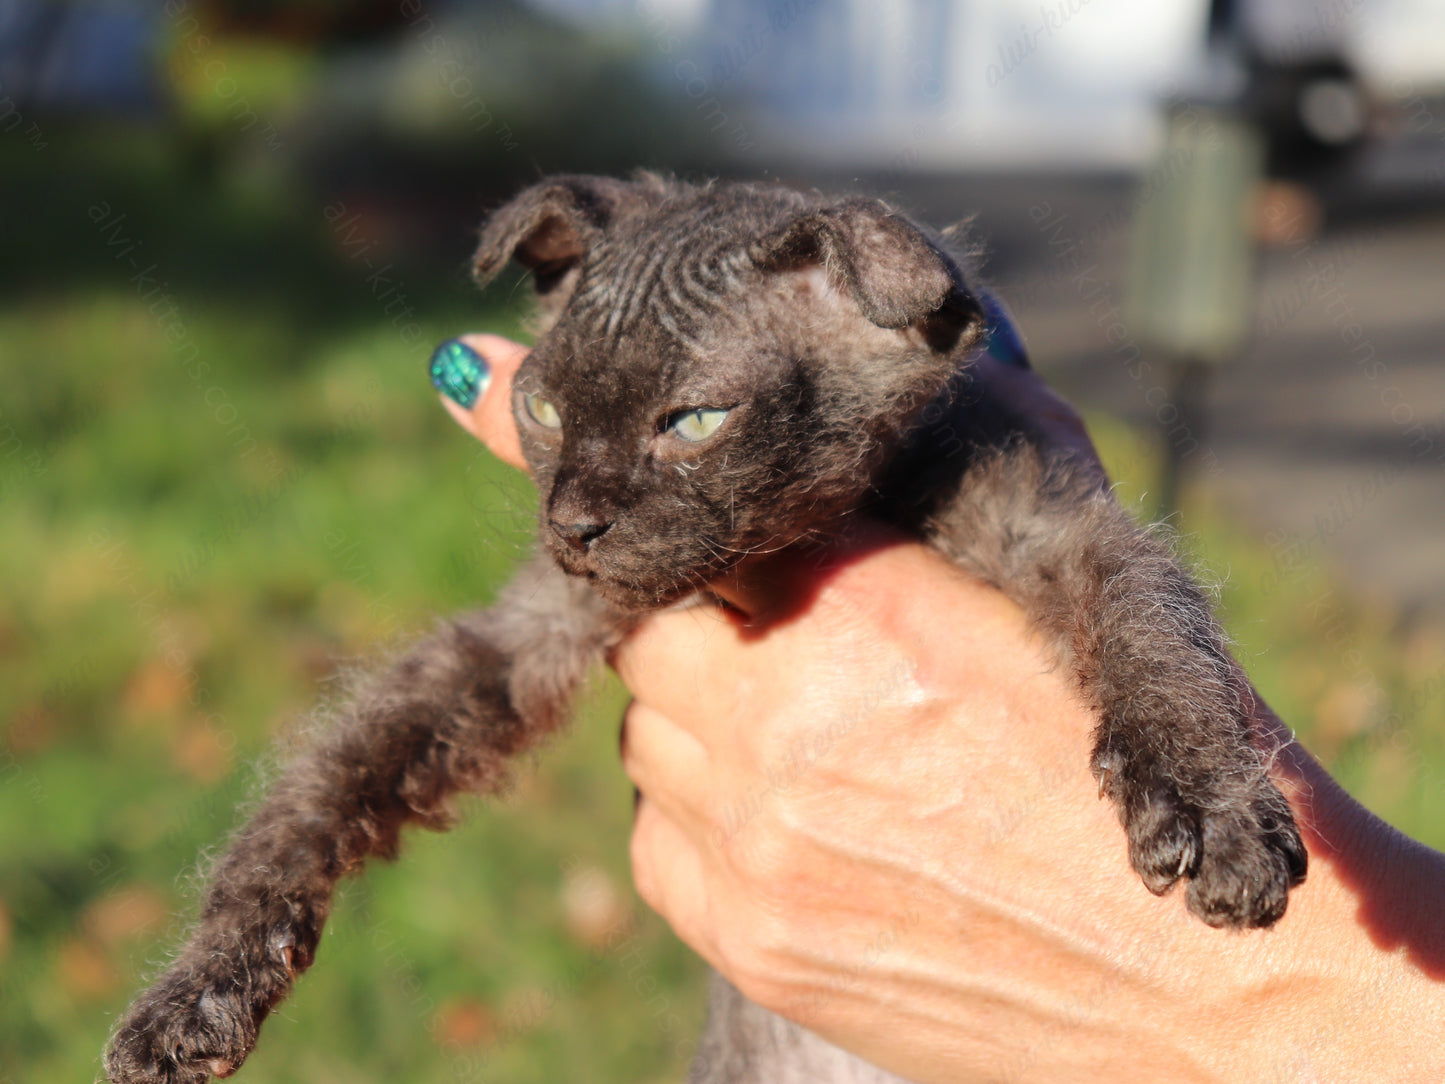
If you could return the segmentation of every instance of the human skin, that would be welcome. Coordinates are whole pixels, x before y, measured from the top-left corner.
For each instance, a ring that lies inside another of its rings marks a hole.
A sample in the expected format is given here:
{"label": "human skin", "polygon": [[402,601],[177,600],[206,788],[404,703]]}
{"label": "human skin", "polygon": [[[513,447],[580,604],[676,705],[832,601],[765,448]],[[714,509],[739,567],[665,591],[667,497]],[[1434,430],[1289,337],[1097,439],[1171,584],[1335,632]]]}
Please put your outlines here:
{"label": "human skin", "polygon": [[[703,604],[650,617],[612,661],[636,699],[625,720],[623,764],[641,793],[631,848],[637,890],[688,943],[756,1002],[907,1078],[926,1084],[963,1081],[1442,1081],[1445,1070],[1445,857],[1401,836],[1350,799],[1260,702],[1255,713],[1263,748],[1274,750],[1274,778],[1290,798],[1310,852],[1310,875],[1271,930],[1215,931],[1186,914],[1180,894],[1152,897],[1129,867],[1123,832],[1087,767],[1095,719],[1012,603],[919,545],[876,525],[862,525],[825,556],[779,555],[716,587],[730,606]],[[522,466],[509,408],[509,379],[527,349],[491,335],[466,339],[492,363],[493,384],[470,412],[448,403],[455,417],[507,461]],[[1039,406],[1063,444],[1087,456],[1081,426],[1029,373],[990,373]]]}

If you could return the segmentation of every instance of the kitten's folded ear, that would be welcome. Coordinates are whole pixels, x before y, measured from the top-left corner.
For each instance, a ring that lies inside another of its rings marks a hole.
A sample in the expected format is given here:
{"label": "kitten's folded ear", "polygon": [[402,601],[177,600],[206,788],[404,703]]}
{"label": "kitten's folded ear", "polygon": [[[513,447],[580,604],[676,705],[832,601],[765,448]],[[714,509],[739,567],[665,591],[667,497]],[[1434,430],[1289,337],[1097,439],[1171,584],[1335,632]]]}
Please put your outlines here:
{"label": "kitten's folded ear", "polygon": [[780,270],[820,264],[836,286],[849,292],[868,321],[885,328],[920,327],[936,349],[952,349],[963,338],[975,339],[982,328],[983,312],[954,260],[912,223],[875,199],[853,198],[806,213],[758,241],[751,252],[755,263],[764,270]]}
{"label": "kitten's folded ear", "polygon": [[513,257],[532,272],[539,296],[554,292],[623,206],[636,199],[635,184],[605,177],[580,175],[560,175],[545,180],[525,190],[492,213],[483,226],[473,262],[473,276],[480,286],[489,283]]}

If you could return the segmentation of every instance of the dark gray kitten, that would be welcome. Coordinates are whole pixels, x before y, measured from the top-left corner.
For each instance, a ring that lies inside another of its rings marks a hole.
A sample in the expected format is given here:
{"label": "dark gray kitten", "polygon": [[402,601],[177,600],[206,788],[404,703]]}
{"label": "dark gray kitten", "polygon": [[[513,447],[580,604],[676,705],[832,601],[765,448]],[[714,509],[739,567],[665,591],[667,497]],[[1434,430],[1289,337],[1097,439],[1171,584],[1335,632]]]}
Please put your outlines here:
{"label": "dark gray kitten", "polygon": [[[1099,716],[1092,768],[1123,822],[1134,868],[1156,894],[1185,879],[1188,909],[1212,926],[1268,926],[1280,917],[1307,860],[1289,808],[1250,741],[1249,696],[1205,600],[1157,537],[1137,527],[1090,473],[1042,450],[1029,420],[986,398],[968,378],[984,330],[983,303],[943,244],[875,200],[832,200],[766,184],[694,186],[644,175],[635,181],[560,176],[527,189],[486,223],[475,265],[483,283],[514,258],[531,271],[542,309],[541,337],[514,382],[517,425],[541,495],[541,553],[490,609],[459,616],[364,683],[351,709],[291,764],[217,865],[198,925],[172,965],[119,1024],[106,1063],[113,1082],[197,1082],[235,1070],[253,1047],[260,1023],[312,961],[337,881],[373,855],[393,856],[403,825],[447,826],[456,792],[497,792],[511,759],[563,723],[578,683],[641,614],[693,595],[750,553],[821,538],[860,509],[900,525],[1015,599],[1050,640]],[[694,1082],[892,1079],[753,1005],[719,980]]]}

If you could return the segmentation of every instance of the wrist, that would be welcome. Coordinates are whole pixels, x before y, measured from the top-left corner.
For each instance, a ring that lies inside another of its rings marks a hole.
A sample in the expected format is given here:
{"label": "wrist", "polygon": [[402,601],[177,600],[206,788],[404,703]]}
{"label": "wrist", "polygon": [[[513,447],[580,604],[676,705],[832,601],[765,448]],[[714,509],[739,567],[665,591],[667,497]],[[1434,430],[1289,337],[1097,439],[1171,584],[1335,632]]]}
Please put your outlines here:
{"label": "wrist", "polygon": [[1445,857],[1407,838],[1362,808],[1297,744],[1284,747],[1278,765],[1282,783],[1289,791],[1310,852],[1309,879],[1292,893],[1289,911],[1274,929],[1241,936],[1260,939],[1244,956],[1246,966],[1218,1012],[1235,1038],[1247,1037],[1220,1066],[1222,1079],[1353,1082],[1436,1080],[1445,1078],[1445,946],[1440,919],[1445,892]]}

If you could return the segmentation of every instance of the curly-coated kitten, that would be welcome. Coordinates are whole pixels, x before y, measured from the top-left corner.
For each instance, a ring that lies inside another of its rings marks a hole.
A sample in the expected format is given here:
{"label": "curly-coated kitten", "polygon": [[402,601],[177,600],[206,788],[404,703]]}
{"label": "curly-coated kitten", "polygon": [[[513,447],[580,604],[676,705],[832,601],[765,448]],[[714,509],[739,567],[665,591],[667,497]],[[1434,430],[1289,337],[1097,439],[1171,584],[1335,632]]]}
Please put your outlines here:
{"label": "curly-coated kitten", "polygon": [[[874,199],[828,199],[766,184],[691,185],[646,175],[632,181],[566,175],[535,184],[486,223],[475,268],[484,283],[513,258],[530,270],[542,311],[542,334],[515,381],[515,416],[541,498],[540,552],[492,608],[456,617],[365,682],[349,711],[291,764],[217,865],[197,926],[171,966],[120,1022],[106,1064],[116,1084],[197,1082],[234,1071],[252,1048],[262,1021],[312,961],[337,881],[373,855],[392,856],[404,824],[445,827],[456,792],[495,792],[505,781],[508,760],[565,721],[574,689],[641,613],[679,602],[753,552],[821,537],[860,509],[890,519],[1016,600],[1050,641],[1099,715],[1092,767],[1124,826],[1132,865],[1154,893],[1183,880],[1188,908],[1210,926],[1270,926],[1285,910],[1289,888],[1304,877],[1307,857],[1289,808],[1251,742],[1247,693],[1205,599],[1156,536],[1138,527],[1088,472],[1042,450],[1030,423],[970,384],[968,365],[985,335],[985,301],[941,242]],[[719,981],[694,1081],[892,1080],[745,1000]]]}

